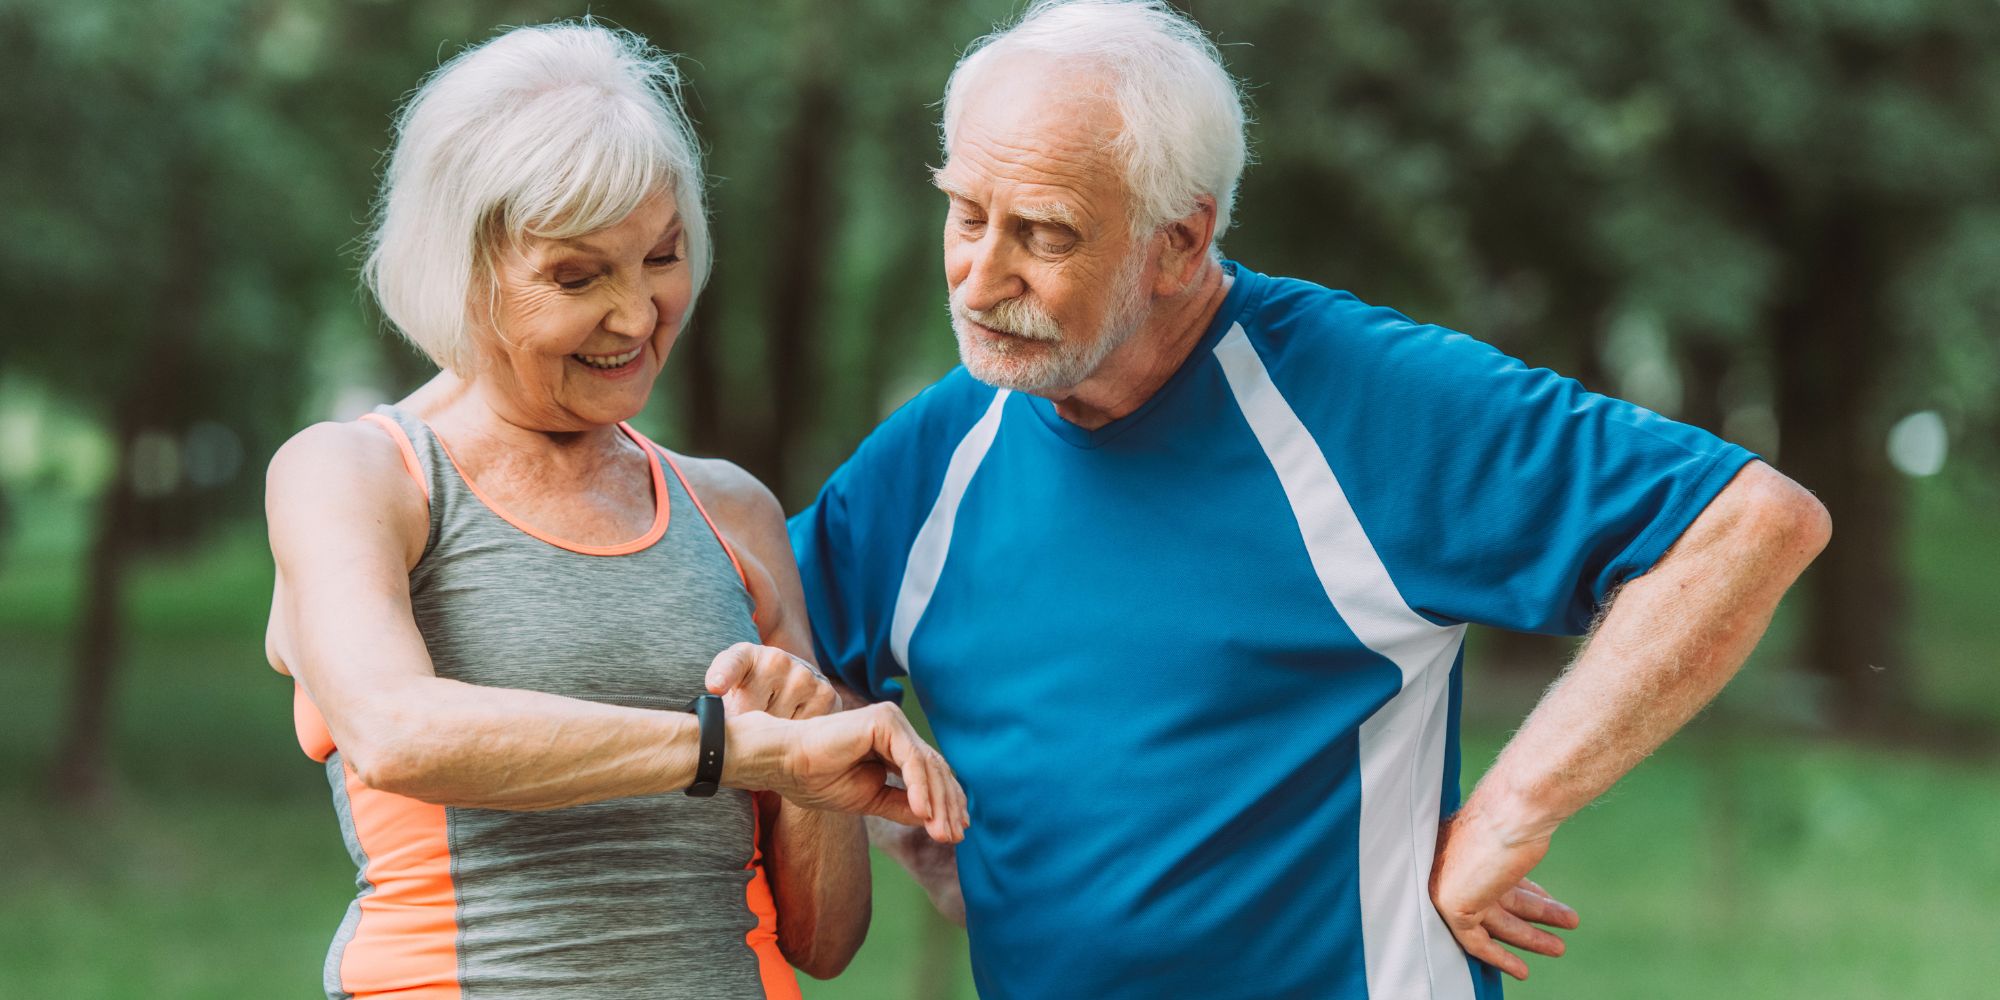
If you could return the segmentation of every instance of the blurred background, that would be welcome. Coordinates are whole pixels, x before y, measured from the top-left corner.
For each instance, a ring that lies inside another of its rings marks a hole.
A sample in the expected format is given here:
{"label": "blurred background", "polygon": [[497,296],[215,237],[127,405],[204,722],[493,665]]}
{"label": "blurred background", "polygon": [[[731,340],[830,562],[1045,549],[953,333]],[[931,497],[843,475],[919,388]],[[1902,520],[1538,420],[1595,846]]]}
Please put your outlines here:
{"label": "blurred background", "polygon": [[[1257,124],[1229,255],[1256,269],[1344,287],[1745,444],[1818,493],[1834,514],[1836,540],[1793,594],[1757,657],[1716,707],[1559,836],[1539,878],[1585,914],[1568,958],[1539,961],[1517,997],[1990,997],[2000,981],[2000,615],[1991,578],[2000,542],[2000,6],[1981,0],[1511,0],[1186,1],[1248,87]],[[584,13],[575,2],[251,0],[0,0],[0,978],[1,997],[263,998],[315,996],[323,952],[354,888],[321,773],[292,742],[288,682],[266,668],[260,646],[272,575],[260,519],[263,464],[297,428],[400,397],[430,374],[356,291],[356,254],[394,107],[441,58],[506,26]],[[716,277],[639,425],[673,447],[746,465],[796,510],[877,419],[956,362],[941,290],[935,104],[959,49],[1016,9],[1013,0],[773,0],[757,4],[612,1],[589,9],[680,53],[713,178]],[[970,998],[962,935],[938,921],[901,870],[878,863],[875,930],[849,973],[806,989],[811,998]],[[1569,652],[1566,643],[1485,634],[1469,656],[1466,781],[1474,780]]]}

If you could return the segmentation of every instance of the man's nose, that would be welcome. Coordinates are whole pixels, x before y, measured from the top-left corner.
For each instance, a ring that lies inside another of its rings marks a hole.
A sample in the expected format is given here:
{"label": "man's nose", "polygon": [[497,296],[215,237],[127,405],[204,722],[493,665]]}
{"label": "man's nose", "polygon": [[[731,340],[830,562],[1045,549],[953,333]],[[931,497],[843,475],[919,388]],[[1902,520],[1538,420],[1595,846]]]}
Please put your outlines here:
{"label": "man's nose", "polygon": [[957,289],[965,306],[969,309],[983,311],[1025,293],[1026,287],[1013,263],[1011,255],[999,233],[988,231],[981,240],[964,248],[963,252],[970,255],[969,265],[964,278]]}

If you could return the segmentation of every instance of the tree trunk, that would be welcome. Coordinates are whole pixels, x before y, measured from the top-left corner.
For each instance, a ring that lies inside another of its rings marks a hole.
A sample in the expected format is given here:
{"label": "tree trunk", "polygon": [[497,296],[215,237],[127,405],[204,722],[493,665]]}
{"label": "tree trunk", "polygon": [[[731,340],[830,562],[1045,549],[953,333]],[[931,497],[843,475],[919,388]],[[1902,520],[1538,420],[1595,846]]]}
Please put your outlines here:
{"label": "tree trunk", "polygon": [[140,427],[133,407],[120,405],[114,432],[116,458],[114,475],[99,502],[73,650],[70,692],[64,734],[50,777],[50,797],[63,805],[82,808],[102,804],[108,796],[107,755],[110,703],[116,667],[122,656],[124,609],[128,563],[135,541],[137,499],[132,488],[131,459]]}
{"label": "tree trunk", "polygon": [[1906,586],[1897,556],[1901,526],[1899,485],[1885,459],[1879,400],[1889,363],[1890,334],[1884,323],[1884,277],[1878,270],[1880,232],[1869,224],[1869,209],[1848,202],[1823,217],[1819,226],[1795,227],[1790,280],[1773,316],[1780,459],[1785,471],[1817,494],[1832,516],[1837,536],[1801,582],[1808,599],[1802,651],[1808,668],[1824,680],[1827,705],[1839,722],[1878,729],[1909,710],[1910,661],[1900,641]]}
{"label": "tree trunk", "polygon": [[748,455],[752,469],[780,498],[791,499],[789,467],[794,440],[810,423],[818,408],[814,382],[825,375],[818,370],[815,340],[831,333],[824,324],[825,282],[834,219],[834,141],[839,132],[837,95],[825,81],[817,49],[825,40],[808,31],[793,123],[780,155],[781,173],[774,201],[772,239],[779,248],[772,286],[772,313],[767,356],[773,420],[765,441]]}
{"label": "tree trunk", "polygon": [[676,445],[698,455],[728,457],[736,453],[725,435],[725,416],[722,405],[724,376],[715,345],[724,332],[722,320],[724,303],[717,282],[712,281],[703,293],[695,315],[673,349],[675,362],[680,371],[678,384],[681,388],[679,403],[685,437]]}
{"label": "tree trunk", "polygon": [[108,794],[108,749],[112,698],[123,649],[127,572],[130,559],[142,541],[139,520],[141,500],[134,491],[132,456],[141,431],[158,420],[175,418],[173,399],[180,390],[186,355],[202,327],[206,304],[205,173],[191,164],[175,172],[168,231],[177,235],[170,249],[173,262],[158,295],[159,328],[140,364],[128,370],[129,385],[113,404],[113,434],[117,455],[114,474],[99,507],[73,649],[71,690],[64,733],[49,777],[51,796],[60,804],[86,806],[103,802]]}

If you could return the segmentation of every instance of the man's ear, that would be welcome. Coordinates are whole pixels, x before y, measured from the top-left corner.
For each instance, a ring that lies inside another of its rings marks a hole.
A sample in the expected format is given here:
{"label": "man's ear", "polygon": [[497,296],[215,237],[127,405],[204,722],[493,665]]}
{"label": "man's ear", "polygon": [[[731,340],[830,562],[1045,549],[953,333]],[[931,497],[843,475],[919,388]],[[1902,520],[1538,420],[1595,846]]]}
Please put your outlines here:
{"label": "man's ear", "polygon": [[1159,235],[1163,240],[1154,292],[1161,297],[1177,296],[1193,282],[1209,252],[1215,229],[1217,207],[1214,198],[1204,195],[1197,197],[1195,209],[1186,216],[1169,222],[1160,229]]}

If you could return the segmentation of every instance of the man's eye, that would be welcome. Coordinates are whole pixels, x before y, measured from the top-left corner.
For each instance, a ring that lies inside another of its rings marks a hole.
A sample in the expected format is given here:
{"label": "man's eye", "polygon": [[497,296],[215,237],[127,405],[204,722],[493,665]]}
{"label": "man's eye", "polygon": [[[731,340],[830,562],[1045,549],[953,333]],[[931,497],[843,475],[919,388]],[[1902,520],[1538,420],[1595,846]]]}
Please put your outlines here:
{"label": "man's eye", "polygon": [[1041,234],[1036,234],[1032,239],[1033,246],[1038,252],[1048,255],[1059,255],[1067,252],[1075,246],[1075,239]]}
{"label": "man's eye", "polygon": [[985,221],[982,219],[971,217],[961,217],[958,221],[958,225],[961,230],[968,232],[975,232],[984,227]]}

